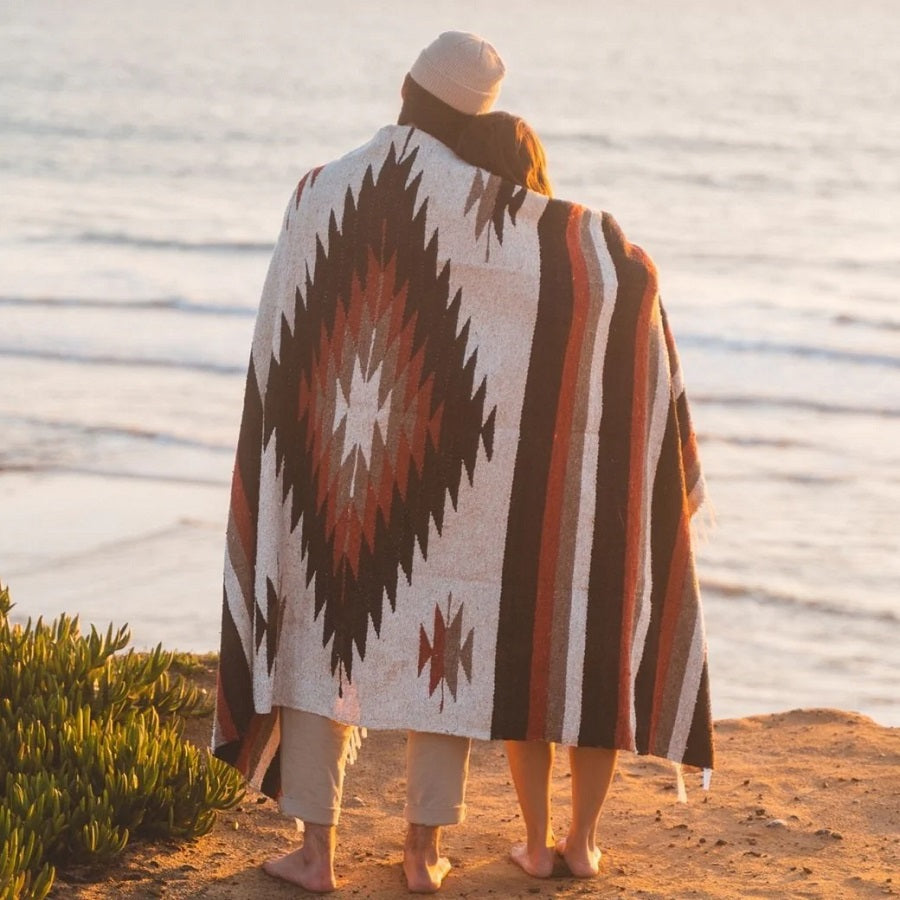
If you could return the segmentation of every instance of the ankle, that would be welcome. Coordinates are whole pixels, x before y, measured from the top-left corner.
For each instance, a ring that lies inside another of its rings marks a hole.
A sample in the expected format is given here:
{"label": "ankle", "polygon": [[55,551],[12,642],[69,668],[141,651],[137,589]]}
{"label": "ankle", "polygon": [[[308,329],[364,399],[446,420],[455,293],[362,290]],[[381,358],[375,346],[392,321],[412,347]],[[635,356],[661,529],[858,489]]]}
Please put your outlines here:
{"label": "ankle", "polygon": [[596,841],[594,829],[577,829],[573,828],[568,832],[565,843],[567,848],[572,851],[585,853],[593,851],[596,847]]}
{"label": "ankle", "polygon": [[411,823],[408,827],[405,844],[406,850],[414,853],[438,856],[440,830],[439,826],[429,826]]}
{"label": "ankle", "polygon": [[552,839],[542,838],[527,838],[525,847],[530,854],[542,854],[553,851],[555,843]]}
{"label": "ankle", "polygon": [[553,847],[555,844],[555,839],[552,831],[549,827],[543,828],[526,828],[526,841],[527,845],[530,850],[536,850],[546,847]]}
{"label": "ankle", "polygon": [[336,827],[313,824],[305,824],[303,848],[306,856],[310,861],[326,862],[332,865],[336,843]]}

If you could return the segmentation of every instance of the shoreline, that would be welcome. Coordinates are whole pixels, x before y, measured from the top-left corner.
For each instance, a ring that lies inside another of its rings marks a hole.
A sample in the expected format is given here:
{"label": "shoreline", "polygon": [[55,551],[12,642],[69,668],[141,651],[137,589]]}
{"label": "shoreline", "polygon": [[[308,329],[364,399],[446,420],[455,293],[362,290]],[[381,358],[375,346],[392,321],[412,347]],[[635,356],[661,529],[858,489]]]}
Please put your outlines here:
{"label": "shoreline", "polygon": [[[600,822],[599,839],[604,854],[598,879],[582,880],[561,873],[542,880],[529,878],[508,860],[509,846],[525,837],[501,744],[473,741],[466,822],[444,830],[443,846],[454,867],[439,894],[445,897],[637,897],[660,900],[676,897],[721,898],[880,897],[900,893],[900,729],[881,726],[864,715],[832,709],[799,709],[785,712],[716,721],[717,765],[709,792],[702,791],[697,770],[687,770],[688,803],[679,803],[672,764],[653,758],[623,754]],[[238,809],[222,814],[210,834],[190,843],[139,844],[128,847],[120,861],[101,873],[102,881],[90,882],[86,873],[62,872],[50,897],[89,900],[104,898],[230,898],[234,900],[279,900],[308,894],[266,876],[259,867],[266,858],[294,849],[303,841],[293,822],[281,816],[273,802],[250,790]],[[404,828],[404,733],[370,731],[356,764],[348,769],[336,860],[340,895],[381,900],[407,895],[400,866]],[[569,816],[567,757],[559,752],[554,768],[554,829],[563,834]],[[211,715],[188,720],[184,736],[202,747],[209,743]],[[215,657],[206,656],[203,669],[192,677],[208,690],[214,686]]]}
{"label": "shoreline", "polygon": [[[0,538],[0,581],[9,587],[14,605],[10,619],[18,624],[41,615],[46,622],[62,613],[80,613],[81,628],[129,625],[133,647],[148,650],[160,643],[166,648],[186,652],[217,652],[222,612],[222,570],[229,488],[128,476],[111,481],[103,471],[4,471],[0,462],[0,497],[11,526]],[[888,648],[895,645],[895,624],[868,619],[861,631],[847,621],[818,617],[815,613],[759,604],[750,596],[708,594],[701,574],[714,717],[724,719],[798,708],[824,707],[857,710],[890,727],[900,726],[900,704],[895,696],[900,670]],[[152,463],[144,457],[128,462],[138,468]],[[786,676],[784,665],[787,658],[796,662]]]}

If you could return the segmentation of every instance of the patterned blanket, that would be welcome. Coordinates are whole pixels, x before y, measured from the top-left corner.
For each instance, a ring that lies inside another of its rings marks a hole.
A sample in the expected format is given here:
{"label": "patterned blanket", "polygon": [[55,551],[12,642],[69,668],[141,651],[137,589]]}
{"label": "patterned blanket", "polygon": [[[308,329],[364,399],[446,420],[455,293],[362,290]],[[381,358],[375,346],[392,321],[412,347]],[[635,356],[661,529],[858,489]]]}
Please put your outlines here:
{"label": "patterned blanket", "polygon": [[415,128],[388,125],[365,146],[304,176],[291,198],[263,290],[247,378],[228,522],[220,669],[213,748],[271,796],[278,794],[279,707],[287,705],[365,727],[421,730],[491,739],[534,739],[635,750],[706,768],[712,765],[712,737],[704,629],[691,546],[690,518],[703,499],[703,481],[675,348],[649,257],[627,241],[611,215],[535,194],[464,163],[442,144]]}

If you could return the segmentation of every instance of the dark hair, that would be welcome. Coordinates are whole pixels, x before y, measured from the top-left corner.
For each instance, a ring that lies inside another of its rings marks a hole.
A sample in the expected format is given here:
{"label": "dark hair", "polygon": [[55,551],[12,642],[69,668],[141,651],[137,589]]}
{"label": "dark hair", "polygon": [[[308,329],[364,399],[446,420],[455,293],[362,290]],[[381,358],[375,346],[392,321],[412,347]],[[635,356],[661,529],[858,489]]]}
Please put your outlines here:
{"label": "dark hair", "polygon": [[551,197],[552,192],[543,145],[537,135],[525,120],[505,112],[498,111],[472,117],[460,136],[454,148],[457,154],[467,162],[535,191]]}
{"label": "dark hair", "polygon": [[403,100],[398,120],[399,125],[411,125],[425,131],[452,148],[456,145],[460,135],[475,116],[459,112],[423,88],[407,73],[402,88],[402,96]]}

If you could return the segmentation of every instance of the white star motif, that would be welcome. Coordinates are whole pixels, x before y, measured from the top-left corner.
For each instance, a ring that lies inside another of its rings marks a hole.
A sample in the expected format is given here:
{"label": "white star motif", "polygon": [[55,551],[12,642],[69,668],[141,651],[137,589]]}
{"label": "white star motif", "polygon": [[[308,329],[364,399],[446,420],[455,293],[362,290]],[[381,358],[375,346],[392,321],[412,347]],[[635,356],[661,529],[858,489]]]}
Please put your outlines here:
{"label": "white star motif", "polygon": [[386,433],[390,410],[390,392],[383,403],[379,405],[379,393],[382,370],[381,364],[367,377],[357,356],[355,360],[349,391],[345,397],[343,390],[339,388],[336,397],[333,430],[337,431],[343,421],[345,426],[342,456],[344,462],[357,448],[360,453],[355,455],[351,494],[355,493],[357,468],[360,454],[369,464],[376,428],[382,436]]}

